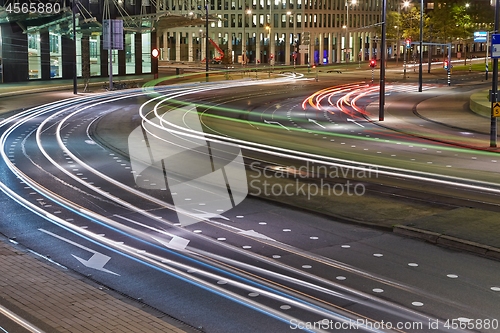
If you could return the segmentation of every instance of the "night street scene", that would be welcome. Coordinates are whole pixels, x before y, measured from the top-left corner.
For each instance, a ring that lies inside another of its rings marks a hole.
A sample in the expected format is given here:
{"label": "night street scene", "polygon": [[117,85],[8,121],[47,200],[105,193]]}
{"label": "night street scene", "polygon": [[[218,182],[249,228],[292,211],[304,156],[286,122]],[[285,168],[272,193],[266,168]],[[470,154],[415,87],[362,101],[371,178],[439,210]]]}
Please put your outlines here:
{"label": "night street scene", "polygon": [[500,332],[500,155],[498,74],[500,53],[500,0],[403,0],[185,0],[0,0],[0,333],[203,333],[370,332],[381,333]]}

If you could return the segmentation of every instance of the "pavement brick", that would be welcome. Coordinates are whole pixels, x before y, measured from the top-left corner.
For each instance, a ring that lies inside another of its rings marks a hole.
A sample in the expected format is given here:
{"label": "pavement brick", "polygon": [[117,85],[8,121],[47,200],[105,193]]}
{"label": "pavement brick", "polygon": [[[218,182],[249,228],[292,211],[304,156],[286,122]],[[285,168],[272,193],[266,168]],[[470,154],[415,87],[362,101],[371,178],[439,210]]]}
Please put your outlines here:
{"label": "pavement brick", "polygon": [[0,304],[15,311],[21,311],[20,316],[28,312],[35,324],[42,325],[44,330],[49,333],[70,332],[82,333],[89,332],[125,332],[129,333],[158,332],[186,332],[140,309],[125,303],[80,280],[57,267],[52,266],[30,255],[26,255],[7,244],[0,241]]}

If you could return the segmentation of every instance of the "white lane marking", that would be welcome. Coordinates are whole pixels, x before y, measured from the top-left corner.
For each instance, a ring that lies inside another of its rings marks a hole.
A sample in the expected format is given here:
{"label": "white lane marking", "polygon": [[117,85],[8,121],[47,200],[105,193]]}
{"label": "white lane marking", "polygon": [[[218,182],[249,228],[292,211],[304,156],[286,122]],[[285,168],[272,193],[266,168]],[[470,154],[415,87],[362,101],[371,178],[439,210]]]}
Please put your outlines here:
{"label": "white lane marking", "polygon": [[119,276],[121,275],[106,269],[104,267],[109,261],[112,258],[99,252],[89,248],[58,235],[43,229],[39,228],[38,230],[49,235],[89,252],[93,253],[93,255],[90,259],[86,260],[72,254],[71,255],[81,263],[87,267],[102,271],[108,273]]}

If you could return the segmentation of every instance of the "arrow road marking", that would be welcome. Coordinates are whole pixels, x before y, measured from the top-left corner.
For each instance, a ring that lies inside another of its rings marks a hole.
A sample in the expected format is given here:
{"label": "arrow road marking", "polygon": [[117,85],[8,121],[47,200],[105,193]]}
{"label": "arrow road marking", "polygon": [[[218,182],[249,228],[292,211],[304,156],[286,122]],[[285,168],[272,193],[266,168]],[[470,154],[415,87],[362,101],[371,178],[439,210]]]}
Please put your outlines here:
{"label": "arrow road marking", "polygon": [[280,126],[285,129],[289,131],[289,129],[287,127],[276,121],[269,121],[265,120],[263,121],[267,124],[275,124]]}
{"label": "arrow road marking", "polygon": [[185,251],[187,246],[188,245],[190,241],[187,239],[183,238],[179,236],[173,236],[171,240],[169,241],[164,240],[154,237],[152,237],[153,239],[166,247],[171,249]]}
{"label": "arrow road marking", "polygon": [[326,128],[326,127],[322,125],[315,120],[311,119],[308,119],[308,121],[313,123],[324,129]]}
{"label": "arrow road marking", "polygon": [[53,233],[40,228],[38,230],[61,240],[65,242],[80,248],[86,251],[93,253],[93,256],[88,260],[83,259],[72,254],[72,256],[85,266],[91,268],[98,270],[115,275],[120,276],[120,275],[116,273],[106,269],[104,267],[109,261],[112,258],[89,248]]}
{"label": "arrow road marking", "polygon": [[347,121],[349,121],[359,126],[364,128],[364,126],[362,124],[358,123],[352,119],[348,118],[347,117]]}

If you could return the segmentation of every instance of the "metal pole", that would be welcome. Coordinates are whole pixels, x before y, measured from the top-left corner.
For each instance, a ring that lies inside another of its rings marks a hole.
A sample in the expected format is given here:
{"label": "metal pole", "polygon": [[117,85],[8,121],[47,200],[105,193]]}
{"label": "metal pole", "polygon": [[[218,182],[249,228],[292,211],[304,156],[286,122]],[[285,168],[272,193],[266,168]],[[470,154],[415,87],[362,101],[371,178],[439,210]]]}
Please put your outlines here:
{"label": "metal pole", "polygon": [[424,1],[422,0],[420,2],[420,34],[419,39],[420,37],[419,48],[419,86],[418,91],[422,93],[422,80],[423,70],[422,66],[423,62],[423,11]]}
{"label": "metal pole", "polygon": [[293,35],[293,46],[294,52],[293,63],[294,71],[295,73],[296,65],[296,59],[298,55],[297,51],[296,38],[296,14],[294,13],[292,13],[293,17],[293,21],[294,27],[293,25],[294,30]]}
{"label": "metal pole", "polygon": [[109,60],[109,90],[112,91],[113,89],[113,78],[112,53],[112,35],[113,31],[112,27],[113,27],[112,21],[110,18],[108,21],[109,28],[108,29],[109,34],[108,37],[109,46],[108,50]]}
{"label": "metal pole", "polygon": [[384,121],[385,95],[385,71],[386,49],[386,14],[387,0],[383,0],[382,5],[382,15],[381,48],[381,55],[380,74],[379,109],[379,121]]}
{"label": "metal pole", "polygon": [[404,79],[406,79],[407,63],[407,57],[408,49],[405,45],[404,53],[403,54],[403,58],[404,64],[403,62],[404,72],[403,70],[404,75]]}
{"label": "metal pole", "polygon": [[[246,8],[244,10],[243,21],[243,27],[242,46],[242,61],[244,67],[246,63],[246,35],[245,37],[246,31]],[[246,6],[246,4],[245,3],[245,8]]]}
{"label": "metal pole", "polygon": [[350,59],[350,45],[349,26],[349,4],[350,3],[346,2],[346,6],[347,10],[346,15],[347,13],[346,22],[346,51],[347,49],[346,56],[346,63],[348,63]]}
{"label": "metal pole", "polygon": [[73,38],[74,47],[74,51],[73,76],[73,92],[76,96],[77,92],[77,56],[76,52],[77,48],[76,29],[76,12],[75,14],[76,8],[76,0],[73,0],[72,17]]}
{"label": "metal pole", "polygon": [[397,43],[396,48],[397,46],[396,59],[396,68],[398,65],[400,49],[400,39],[399,28],[401,20],[401,3],[398,3],[398,19],[399,21],[397,27],[397,35],[396,40],[397,38]]}
{"label": "metal pole", "polygon": [[488,66],[489,60],[488,62],[489,52],[489,32],[487,32],[486,49],[485,66],[485,79],[488,80]]}
{"label": "metal pole", "polygon": [[[490,147],[497,147],[497,119],[494,115],[494,106],[498,101],[498,58],[492,58],[493,62],[493,67],[492,69],[493,73],[491,95],[491,105],[490,142]],[[500,0],[496,0],[495,5],[495,14],[494,33],[498,33],[499,27]]]}
{"label": "metal pole", "polygon": [[449,87],[451,84],[451,66],[452,68],[451,59],[451,43],[449,43],[448,46],[448,60],[447,77],[447,81]]}
{"label": "metal pole", "polygon": [[209,26],[208,11],[208,7],[209,3],[207,0],[205,4],[206,13],[205,32],[205,58],[206,62],[205,67],[206,73],[205,78],[206,76],[206,82],[210,81],[209,80]]}

